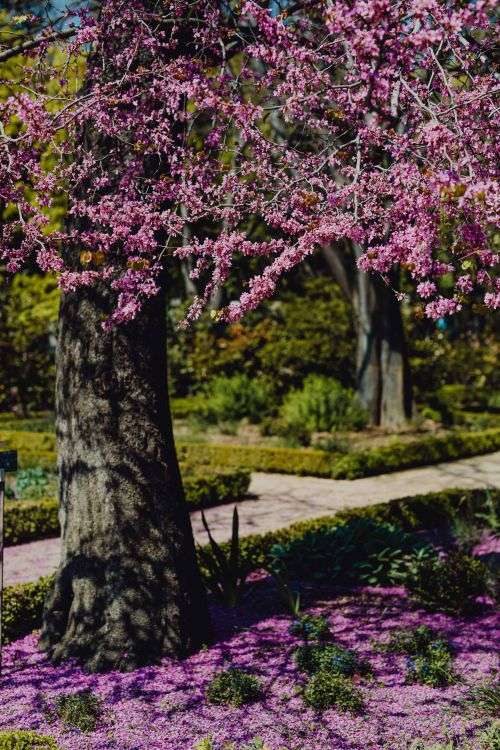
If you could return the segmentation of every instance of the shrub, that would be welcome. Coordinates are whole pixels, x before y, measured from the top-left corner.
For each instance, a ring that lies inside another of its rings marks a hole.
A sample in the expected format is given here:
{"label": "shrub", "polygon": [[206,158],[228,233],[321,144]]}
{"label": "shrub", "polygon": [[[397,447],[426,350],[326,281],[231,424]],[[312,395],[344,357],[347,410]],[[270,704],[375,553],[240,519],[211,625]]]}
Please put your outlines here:
{"label": "shrub", "polygon": [[427,655],[407,656],[406,673],[406,680],[407,684],[419,683],[433,687],[445,687],[458,681],[453,669],[453,661],[449,652],[437,643],[435,646],[430,645]]}
{"label": "shrub", "polygon": [[39,579],[35,582],[6,587],[4,591],[2,619],[3,624],[2,633],[2,642],[7,643],[27,635],[40,626],[44,603],[52,585],[53,577],[49,576]]}
{"label": "shrub", "polygon": [[19,730],[8,730],[6,731],[0,731],[0,750],[58,750],[55,740],[50,737],[41,735],[33,731]]}
{"label": "shrub", "polygon": [[419,547],[423,543],[394,525],[386,523],[378,523],[368,518],[355,518],[347,523],[323,529],[311,530],[287,544],[277,545],[271,548],[272,566],[278,569],[284,568],[292,578],[302,578],[331,581],[341,578],[343,582],[356,582],[364,580],[383,585],[393,582],[391,572],[395,567],[395,562]]}
{"label": "shrub", "polygon": [[237,374],[230,377],[222,376],[215,377],[208,385],[206,389],[206,402],[203,411],[204,415],[208,420],[219,423],[230,422],[236,422],[244,418],[254,423],[258,423],[270,408],[272,400],[270,387],[262,379],[252,378],[244,374]]}
{"label": "shrub", "polygon": [[364,661],[359,660],[357,654],[353,651],[334,644],[306,644],[297,648],[294,653],[294,660],[299,670],[310,674],[314,674],[318,672],[329,672],[333,674],[349,677],[355,674],[365,674],[369,671],[368,666]]}
{"label": "shrub", "polygon": [[488,593],[489,572],[485,565],[477,559],[453,550],[446,559],[433,558],[422,562],[417,568],[407,582],[407,586],[414,599],[423,606],[431,610],[442,611],[451,614],[467,614],[473,612],[477,606],[477,598]]}
{"label": "shrub", "polygon": [[95,730],[97,726],[102,713],[101,700],[88,689],[74,693],[61,695],[56,699],[55,710],[55,714],[64,724],[78,729],[83,732],[91,732]]}
{"label": "shrub", "polygon": [[301,637],[306,641],[311,640],[325,641],[329,639],[331,635],[330,627],[327,620],[321,616],[315,616],[306,614],[293,621],[289,629],[290,634]]}
{"label": "shrub", "polygon": [[217,674],[209,684],[206,690],[206,697],[209,702],[216,705],[229,705],[235,707],[240,707],[245,704],[253,702],[259,699],[263,695],[262,686],[260,680],[254,676],[242,670],[235,668],[230,668]]}
{"label": "shrub", "polygon": [[470,456],[491,452],[500,449],[500,429],[491,429],[480,432],[454,432],[442,437],[428,437],[405,443],[396,442],[389,446],[349,454],[337,460],[332,468],[331,477],[341,479],[352,479],[419,466],[454,460]]}
{"label": "shrub", "polygon": [[4,529],[6,546],[59,535],[59,519],[58,515],[59,505],[57,499],[41,499],[30,501],[9,501],[5,503]]}
{"label": "shrub", "polygon": [[325,710],[334,707],[342,711],[356,713],[360,712],[364,706],[363,697],[361,691],[355,687],[349,679],[334,673],[325,671],[321,671],[312,675],[309,679],[305,687],[303,694],[304,702],[309,706],[317,710]]}
{"label": "shrub", "polygon": [[305,380],[301,390],[292,390],[285,398],[280,411],[280,415],[285,428],[306,430],[310,433],[317,432],[330,432],[336,430],[362,429],[367,424],[367,415],[353,391],[342,387],[337,380],[323,376],[310,375]]}

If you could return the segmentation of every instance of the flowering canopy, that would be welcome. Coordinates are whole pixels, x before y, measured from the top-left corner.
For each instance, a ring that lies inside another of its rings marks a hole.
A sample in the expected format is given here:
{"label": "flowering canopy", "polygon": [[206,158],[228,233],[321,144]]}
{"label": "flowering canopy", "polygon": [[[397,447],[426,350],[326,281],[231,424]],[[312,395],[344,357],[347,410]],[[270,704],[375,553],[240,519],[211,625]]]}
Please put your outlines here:
{"label": "flowering canopy", "polygon": [[[63,291],[104,282],[117,292],[116,310],[106,326],[133,318],[145,298],[156,293],[166,256],[193,259],[193,275],[204,282],[204,294],[195,300],[188,315],[191,320],[201,313],[214,288],[224,284],[241,255],[258,258],[258,269],[239,299],[218,312],[220,319],[235,320],[274,292],[280,277],[326,243],[353,242],[361,269],[387,274],[395,265],[407,268],[431,318],[455,312],[471,294],[481,293],[487,308],[500,307],[500,280],[494,272],[499,260],[492,247],[498,210],[498,145],[496,96],[500,92],[490,55],[494,1],[452,2],[445,0],[292,0],[278,16],[266,1],[220,3],[216,0],[105,0],[97,17],[81,12],[73,35],[56,55],[47,41],[36,49],[43,62],[25,66],[18,89],[0,105],[0,199],[9,209],[0,240],[0,255],[14,272],[34,253],[41,269],[58,273]],[[66,231],[48,231],[47,208],[63,194],[68,196],[68,221]],[[82,53],[86,56],[85,84],[75,90],[75,75],[68,71],[81,65]],[[441,296],[439,278],[449,274],[449,296]]]}

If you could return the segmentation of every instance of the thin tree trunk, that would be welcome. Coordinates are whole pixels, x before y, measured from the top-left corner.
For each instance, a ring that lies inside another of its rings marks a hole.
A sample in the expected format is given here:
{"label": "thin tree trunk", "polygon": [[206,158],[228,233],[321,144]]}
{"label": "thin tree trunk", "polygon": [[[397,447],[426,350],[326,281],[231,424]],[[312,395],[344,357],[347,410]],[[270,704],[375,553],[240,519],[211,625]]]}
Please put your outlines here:
{"label": "thin tree trunk", "polygon": [[363,404],[367,410],[371,424],[390,429],[403,428],[411,417],[412,399],[409,364],[400,305],[393,290],[380,279],[359,271],[357,281],[356,305],[357,309],[357,371],[358,393]]}
{"label": "thin tree trunk", "polygon": [[76,656],[89,670],[132,669],[167,655],[182,657],[208,642],[210,631],[206,599],[196,563],[194,543],[175,452],[167,392],[165,302],[163,294],[148,303],[136,320],[105,334],[100,324],[112,309],[113,301],[107,289],[83,289],[63,296],[60,311],[57,379],[56,384],[56,421],[59,455],[62,554],[54,589],[46,605],[41,644],[54,661]]}

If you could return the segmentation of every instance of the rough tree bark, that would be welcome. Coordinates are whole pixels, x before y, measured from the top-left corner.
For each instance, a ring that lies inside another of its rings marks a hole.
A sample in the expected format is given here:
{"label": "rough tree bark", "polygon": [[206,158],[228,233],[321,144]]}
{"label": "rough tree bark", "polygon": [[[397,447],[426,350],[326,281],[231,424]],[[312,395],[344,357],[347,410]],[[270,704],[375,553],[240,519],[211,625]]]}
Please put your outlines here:
{"label": "rough tree bark", "polygon": [[59,459],[62,542],[62,556],[54,588],[45,610],[41,645],[55,661],[75,656],[91,670],[131,669],[169,654],[180,658],[208,641],[210,631],[206,600],[196,563],[194,543],[175,452],[167,393],[165,308],[163,295],[150,302],[136,321],[104,334],[100,323],[113,307],[109,293],[102,289],[89,289],[63,295],[60,314],[56,400]]}
{"label": "rough tree bark", "polygon": [[322,253],[330,271],[339,284],[342,291],[354,308],[357,334],[357,351],[356,362],[358,395],[368,412],[371,425],[392,429],[403,428],[412,415],[412,399],[411,376],[400,304],[391,288],[378,278],[360,271],[355,267],[356,248],[346,248],[345,252],[327,246]]}

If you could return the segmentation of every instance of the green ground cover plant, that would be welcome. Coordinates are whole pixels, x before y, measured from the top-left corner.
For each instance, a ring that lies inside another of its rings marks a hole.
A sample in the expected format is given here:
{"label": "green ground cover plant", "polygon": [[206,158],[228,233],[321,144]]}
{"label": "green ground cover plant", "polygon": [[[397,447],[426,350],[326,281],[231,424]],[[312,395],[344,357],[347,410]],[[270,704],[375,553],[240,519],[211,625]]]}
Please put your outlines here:
{"label": "green ground cover plant", "polygon": [[206,690],[206,698],[208,702],[217,705],[228,705],[238,708],[244,705],[255,701],[262,697],[263,691],[260,680],[256,677],[240,669],[234,668],[230,668],[217,674],[211,681]]}
{"label": "green ground cover plant", "polygon": [[329,671],[319,671],[312,675],[306,683],[303,694],[305,704],[319,711],[335,708],[340,711],[355,713],[359,713],[364,709],[363,693],[347,678]]}

